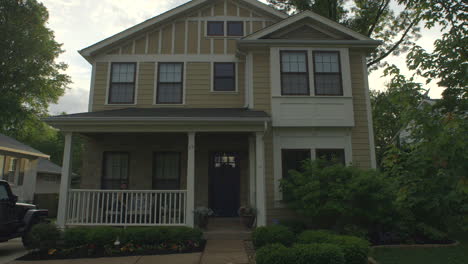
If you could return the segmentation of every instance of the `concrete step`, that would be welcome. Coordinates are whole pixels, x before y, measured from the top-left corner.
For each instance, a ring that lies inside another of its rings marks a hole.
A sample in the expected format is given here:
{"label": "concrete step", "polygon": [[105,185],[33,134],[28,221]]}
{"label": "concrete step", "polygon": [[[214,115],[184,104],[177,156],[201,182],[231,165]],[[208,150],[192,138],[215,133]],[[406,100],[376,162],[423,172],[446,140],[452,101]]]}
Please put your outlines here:
{"label": "concrete step", "polygon": [[241,224],[240,218],[226,218],[214,217],[209,219],[208,225],[206,230],[204,231],[204,235],[205,239],[210,240],[243,240],[250,239],[251,235],[251,230],[250,230]]}

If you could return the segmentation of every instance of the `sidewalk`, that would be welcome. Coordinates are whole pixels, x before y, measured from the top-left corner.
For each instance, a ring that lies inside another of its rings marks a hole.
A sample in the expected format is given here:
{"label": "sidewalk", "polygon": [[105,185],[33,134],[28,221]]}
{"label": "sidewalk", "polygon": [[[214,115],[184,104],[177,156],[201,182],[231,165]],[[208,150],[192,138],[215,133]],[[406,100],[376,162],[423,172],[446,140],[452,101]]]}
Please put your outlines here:
{"label": "sidewalk", "polygon": [[14,239],[7,242],[4,242],[0,243],[0,264],[5,264],[10,262],[26,254],[27,250],[23,247],[21,240],[22,239]]}
{"label": "sidewalk", "polygon": [[245,250],[244,241],[240,240],[208,240],[206,247],[201,260],[200,264],[247,264],[249,263],[247,255]]}

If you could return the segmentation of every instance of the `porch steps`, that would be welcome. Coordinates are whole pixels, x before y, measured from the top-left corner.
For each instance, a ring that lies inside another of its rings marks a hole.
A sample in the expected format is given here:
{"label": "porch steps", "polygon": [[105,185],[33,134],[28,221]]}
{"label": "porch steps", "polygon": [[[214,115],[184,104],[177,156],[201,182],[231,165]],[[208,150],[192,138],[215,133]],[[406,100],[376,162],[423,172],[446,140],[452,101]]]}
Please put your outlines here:
{"label": "porch steps", "polygon": [[204,232],[205,239],[210,240],[246,240],[251,238],[251,230],[242,225],[239,218],[227,218],[213,217],[209,219],[207,228]]}

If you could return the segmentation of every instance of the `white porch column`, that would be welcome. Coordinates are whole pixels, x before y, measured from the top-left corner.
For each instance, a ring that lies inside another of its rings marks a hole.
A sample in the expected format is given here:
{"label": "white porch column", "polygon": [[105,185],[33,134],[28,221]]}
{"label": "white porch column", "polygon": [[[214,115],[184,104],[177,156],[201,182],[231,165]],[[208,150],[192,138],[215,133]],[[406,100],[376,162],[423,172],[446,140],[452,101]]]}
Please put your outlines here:
{"label": "white porch column", "polygon": [[256,161],[255,152],[255,136],[251,135],[250,137],[249,135],[249,200],[250,206],[255,207],[256,207],[256,188],[255,184],[256,180],[256,166],[255,159]]}
{"label": "white porch column", "polygon": [[191,227],[195,226],[194,225],[194,213],[193,213],[195,205],[195,132],[188,132],[188,142],[187,165],[187,195],[186,218],[186,224]]}
{"label": "white porch column", "polygon": [[65,134],[64,153],[63,157],[61,177],[60,188],[58,209],[57,222],[58,227],[64,229],[66,221],[67,209],[68,193],[71,180],[72,173],[71,168],[72,170],[72,132],[66,132]]}
{"label": "white porch column", "polygon": [[265,196],[266,198],[265,185],[265,177],[264,144],[264,136],[263,132],[256,132],[255,148],[256,156],[256,196],[257,222],[257,226],[266,226],[266,201]]}

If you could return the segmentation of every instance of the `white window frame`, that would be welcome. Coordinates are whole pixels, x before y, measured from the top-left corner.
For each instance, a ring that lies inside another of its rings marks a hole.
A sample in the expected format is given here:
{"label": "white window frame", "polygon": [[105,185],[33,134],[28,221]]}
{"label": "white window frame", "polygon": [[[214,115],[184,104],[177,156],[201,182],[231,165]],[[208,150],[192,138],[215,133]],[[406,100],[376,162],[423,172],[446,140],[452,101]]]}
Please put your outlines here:
{"label": "white window frame", "polygon": [[[107,75],[106,88],[105,105],[114,106],[133,106],[137,105],[138,99],[139,76],[139,62],[137,61],[108,61],[108,68]],[[112,63],[127,63],[135,63],[136,65],[135,80],[134,101],[135,102],[126,104],[118,103],[109,103],[110,88],[111,78]]]}
{"label": "white window frame", "polygon": [[[155,64],[154,81],[154,85],[153,89],[154,93],[153,100],[153,105],[155,105],[163,107],[167,107],[182,106],[186,104],[186,85],[187,81],[186,77],[187,73],[187,61],[156,61]],[[181,63],[183,64],[182,75],[182,82],[183,80],[182,87],[182,102],[180,103],[166,103],[162,104],[157,102],[158,83],[159,69],[159,63]]]}
{"label": "white window frame", "polygon": [[[234,61],[230,62],[222,61],[211,61],[210,66],[210,91],[211,93],[222,94],[238,94],[239,92],[239,88],[238,90],[239,84],[239,75],[238,62]],[[234,63],[235,65],[235,90],[233,91],[218,91],[214,90],[214,64],[216,63]]]}

